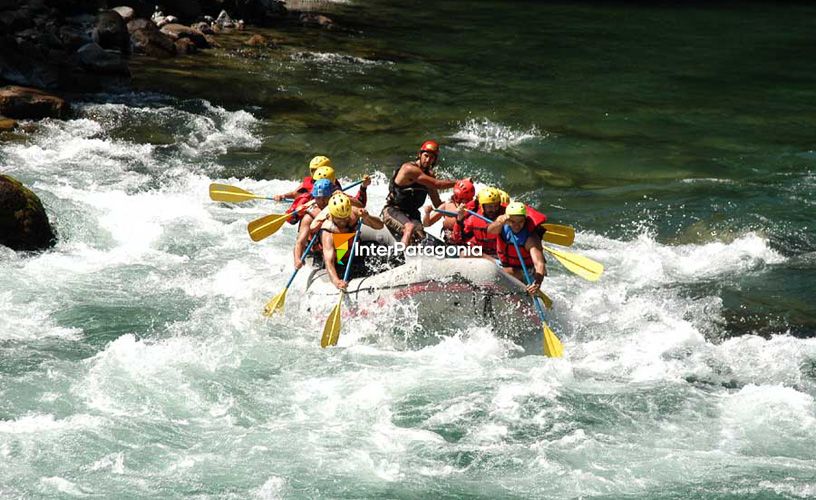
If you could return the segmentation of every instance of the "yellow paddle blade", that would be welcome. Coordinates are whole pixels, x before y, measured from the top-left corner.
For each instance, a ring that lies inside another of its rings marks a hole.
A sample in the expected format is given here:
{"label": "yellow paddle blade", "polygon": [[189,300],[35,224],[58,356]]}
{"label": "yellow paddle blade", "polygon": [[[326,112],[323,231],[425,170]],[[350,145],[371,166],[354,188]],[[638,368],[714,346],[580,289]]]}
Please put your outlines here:
{"label": "yellow paddle blade", "polygon": [[278,294],[270,300],[267,303],[264,308],[263,315],[268,317],[278,312],[282,312],[284,307],[286,294],[288,288],[284,288],[283,291]]}
{"label": "yellow paddle blade", "polygon": [[345,292],[341,291],[339,302],[332,310],[325,324],[321,339],[321,347],[324,348],[328,346],[334,346],[338,343],[341,324],[341,320],[340,316],[341,308]]}
{"label": "yellow paddle blade", "polygon": [[589,258],[576,254],[543,246],[543,249],[551,254],[565,267],[572,272],[589,281],[597,281],[600,277],[604,269],[603,265]]}
{"label": "yellow paddle blade", "polygon": [[553,304],[553,303],[552,299],[539,289],[537,293],[537,295],[547,309],[551,309]]}
{"label": "yellow paddle blade", "polygon": [[545,223],[541,225],[546,229],[546,231],[542,239],[547,242],[563,246],[570,246],[574,243],[575,231],[571,226],[567,226],[554,224]]}
{"label": "yellow paddle blade", "polygon": [[247,227],[251,239],[256,242],[268,237],[278,231],[292,214],[271,214],[250,222]]}
{"label": "yellow paddle blade", "polygon": [[543,346],[544,354],[548,357],[562,357],[564,349],[563,345],[546,323],[542,323],[543,335]]}
{"label": "yellow paddle blade", "polygon": [[214,183],[209,186],[209,193],[212,200],[216,201],[238,203],[259,198],[265,198],[244,190],[240,188],[228,185]]}

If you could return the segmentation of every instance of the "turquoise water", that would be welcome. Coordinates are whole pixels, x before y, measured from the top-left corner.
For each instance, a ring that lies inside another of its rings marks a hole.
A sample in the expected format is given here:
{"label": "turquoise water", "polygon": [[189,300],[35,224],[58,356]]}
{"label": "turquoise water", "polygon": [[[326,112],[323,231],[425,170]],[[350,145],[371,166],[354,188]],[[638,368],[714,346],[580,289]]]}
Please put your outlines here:
{"label": "turquoise water", "polygon": [[[816,237],[812,224],[816,66],[811,29],[815,7],[764,3],[666,6],[477,2],[414,3],[354,2],[330,7],[341,30],[322,32],[293,28],[263,31],[276,48],[240,48],[247,34],[220,37],[223,48],[195,58],[135,65],[137,91],[130,94],[85,96],[73,121],[42,121],[29,132],[0,137],[0,168],[39,192],[61,236],[56,249],[36,256],[0,251],[0,496],[338,498],[478,497],[483,498],[807,498],[816,496],[816,312],[812,284],[816,275]],[[417,322],[409,307],[345,322],[339,348],[322,350],[317,345],[329,304],[308,303],[300,275],[288,296],[285,316],[266,320],[259,311],[283,287],[291,271],[292,231],[252,244],[245,223],[282,207],[259,202],[230,206],[209,201],[208,183],[225,182],[265,195],[288,190],[313,154],[329,154],[347,179],[375,172],[370,204],[379,209],[386,195],[386,177],[428,136],[443,142],[442,173],[497,184],[578,230],[574,250],[606,264],[603,280],[588,284],[552,262],[545,288],[556,304],[548,319],[567,349],[564,360],[545,359],[534,347],[507,342],[477,320],[453,336],[408,348],[401,335]]]}

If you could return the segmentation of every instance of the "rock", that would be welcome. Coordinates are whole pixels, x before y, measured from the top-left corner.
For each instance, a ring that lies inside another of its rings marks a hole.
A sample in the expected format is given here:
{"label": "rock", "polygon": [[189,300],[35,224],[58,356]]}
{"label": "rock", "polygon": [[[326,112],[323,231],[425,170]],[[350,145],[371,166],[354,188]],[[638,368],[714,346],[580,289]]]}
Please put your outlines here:
{"label": "rock", "polygon": [[229,15],[226,10],[222,10],[217,17],[213,23],[223,28],[231,28],[236,26],[236,24]]}
{"label": "rock", "polygon": [[17,121],[13,119],[0,116],[0,132],[3,132],[13,130],[17,125]]}
{"label": "rock", "polygon": [[95,43],[90,43],[81,47],[76,53],[79,59],[79,64],[87,71],[98,74],[124,76],[130,77],[130,72],[126,63],[119,53],[107,51]]}
{"label": "rock", "polygon": [[267,39],[261,35],[255,34],[245,41],[243,45],[252,46],[266,46],[268,43]]}
{"label": "rock", "polygon": [[134,50],[154,57],[165,58],[176,56],[176,46],[172,38],[159,31],[158,27],[153,23],[145,19],[138,19],[128,23],[128,28],[131,33],[131,40]]}
{"label": "rock", "polygon": [[321,14],[305,13],[300,14],[300,21],[303,25],[308,26],[317,26],[328,29],[331,29],[335,27],[333,20],[328,17]]}
{"label": "rock", "polygon": [[119,51],[123,54],[130,54],[130,39],[126,24],[122,17],[115,11],[111,10],[98,13],[96,24],[92,36],[94,42],[104,49],[114,49]]}
{"label": "rock", "polygon": [[50,225],[41,201],[33,192],[11,177],[4,175],[0,175],[0,243],[16,251],[27,251],[44,250],[53,246],[56,241],[55,235]]}
{"label": "rock", "polygon": [[65,118],[69,113],[70,109],[68,104],[62,99],[39,90],[35,89],[17,86],[7,86],[0,89],[0,114],[10,118],[23,119],[39,119],[48,117],[55,118]]}
{"label": "rock", "polygon": [[169,24],[161,27],[161,32],[175,39],[182,38],[188,38],[192,40],[198,48],[211,48],[204,34],[197,30],[180,24]]}
{"label": "rock", "polygon": [[124,22],[127,23],[135,18],[135,11],[132,7],[126,6],[119,6],[111,9],[119,14]]}
{"label": "rock", "polygon": [[210,25],[206,22],[200,22],[193,25],[191,27],[201,32],[202,34],[207,35],[211,35],[215,33]]}
{"label": "rock", "polygon": [[176,53],[179,55],[184,55],[196,53],[198,50],[194,42],[188,38],[180,38],[175,41]]}
{"label": "rock", "polygon": [[91,36],[89,36],[86,32],[74,27],[68,25],[64,25],[59,28],[58,35],[64,48],[69,51],[73,52],[83,45],[84,45],[93,41]]}
{"label": "rock", "polygon": [[216,40],[214,36],[210,35],[205,35],[205,38],[207,42],[211,48],[218,48],[222,46],[216,41]]}

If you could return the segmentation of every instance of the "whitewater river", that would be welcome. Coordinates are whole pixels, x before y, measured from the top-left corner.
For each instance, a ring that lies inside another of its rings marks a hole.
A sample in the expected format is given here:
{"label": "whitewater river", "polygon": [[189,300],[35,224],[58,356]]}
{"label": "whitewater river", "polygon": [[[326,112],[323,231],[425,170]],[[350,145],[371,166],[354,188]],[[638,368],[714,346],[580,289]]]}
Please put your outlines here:
{"label": "whitewater river", "polygon": [[[207,56],[214,71],[195,81],[164,83],[181,93],[220,81],[206,99],[150,90],[83,97],[73,120],[46,120],[0,140],[0,170],[24,182],[40,195],[60,236],[56,248],[40,254],[18,254],[0,246],[0,497],[434,498],[816,498],[816,350],[813,283],[816,276],[816,237],[812,228],[815,155],[812,128],[816,97],[813,59],[786,66],[777,52],[724,55],[735,31],[745,35],[739,46],[794,46],[811,10],[776,12],[791,28],[783,34],[764,29],[771,7],[757,8],[729,25],[727,11],[678,9],[668,26],[651,24],[654,45],[641,44],[643,26],[666,12],[547,6],[496,18],[489,4],[431,16],[420,9],[408,18],[439,28],[435,46],[424,49],[398,29],[387,4],[374,10],[343,3],[335,16],[357,30],[315,40],[319,48],[284,47],[258,58],[241,58],[226,47]],[[269,320],[260,314],[264,303],[283,288],[291,272],[292,227],[256,244],[247,238],[246,222],[286,207],[268,201],[231,205],[210,202],[207,185],[218,181],[267,195],[289,190],[313,154],[330,154],[347,182],[367,171],[375,175],[368,203],[378,212],[387,192],[387,176],[428,136],[443,142],[442,172],[498,184],[549,214],[551,221],[577,226],[575,251],[604,263],[607,272],[596,284],[580,280],[553,262],[544,289],[556,302],[548,320],[565,345],[564,359],[547,359],[536,349],[499,338],[477,319],[458,333],[408,348],[393,330],[413,323],[409,308],[344,323],[339,347],[321,350],[318,343],[329,304],[305,304],[302,278],[288,292],[286,314]],[[733,58],[735,69],[755,68],[757,56],[780,72],[728,94],[711,68]],[[530,63],[511,70],[496,54],[526,48]],[[539,16],[548,44],[518,28],[524,16]],[[365,12],[381,24],[368,31],[352,22]],[[615,21],[622,25],[615,37],[589,29]],[[458,13],[458,30],[442,33],[443,19]],[[469,25],[499,30],[489,36],[463,28]],[[717,58],[690,61],[704,47]],[[719,28],[693,37],[691,27]],[[235,99],[220,95],[234,81]],[[691,45],[671,51],[678,39]],[[496,64],[477,68],[476,58]]]}

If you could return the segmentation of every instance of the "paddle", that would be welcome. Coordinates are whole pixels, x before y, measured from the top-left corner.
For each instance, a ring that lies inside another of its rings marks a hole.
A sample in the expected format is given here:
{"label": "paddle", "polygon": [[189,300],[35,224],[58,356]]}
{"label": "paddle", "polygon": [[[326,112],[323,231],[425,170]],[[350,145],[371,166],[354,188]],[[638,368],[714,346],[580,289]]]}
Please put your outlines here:
{"label": "paddle", "polygon": [[[266,316],[270,316],[279,311],[283,311],[285,301],[286,293],[289,287],[298,273],[299,269],[298,267],[291,276],[284,289],[267,303],[264,308],[263,315]],[[309,243],[302,255],[300,261],[304,262],[310,250],[322,231],[318,230]]]}
{"label": "paddle", "polygon": [[[299,213],[314,204],[314,200],[300,206],[295,212],[285,214],[270,214],[261,218],[252,221],[248,224],[247,228],[251,239],[256,242],[266,238],[276,233],[291,216]],[[343,192],[364,182],[361,180],[343,188]]]}
{"label": "paddle", "polygon": [[[341,324],[340,311],[346,291],[340,289],[340,297],[337,305],[332,310],[325,324],[321,339],[321,347],[324,348],[328,346],[334,346],[338,343]],[[352,264],[353,258],[354,248],[361,230],[362,222],[362,217],[360,217],[358,223],[355,235],[353,239],[351,247],[348,252],[348,259],[345,270],[343,280],[347,282]]]}
{"label": "paddle", "polygon": [[544,223],[540,225],[546,230],[543,236],[543,240],[555,244],[568,247],[574,243],[575,231],[573,227],[569,226],[548,223]]}
{"label": "paddle", "polygon": [[604,270],[604,265],[587,257],[572,253],[567,252],[541,245],[543,249],[551,254],[566,268],[577,275],[589,281],[597,281],[601,276]]}
{"label": "paddle", "polygon": [[251,239],[256,242],[266,238],[277,232],[290,217],[303,211],[313,205],[316,201],[312,200],[302,205],[295,212],[284,214],[270,214],[261,218],[252,221],[248,224],[247,228]]}
{"label": "paddle", "polygon": [[[531,297],[535,305],[542,325],[543,339],[543,350],[545,355],[549,357],[562,357],[564,348],[561,342],[547,324],[545,314],[537,297]],[[511,238],[521,264],[527,286],[533,283],[529,274],[518,244],[516,237],[511,232]]]}
{"label": "paddle", "polygon": [[[550,253],[566,268],[577,275],[589,281],[597,281],[600,277],[604,269],[603,265],[587,257],[572,253],[547,247],[542,245],[542,249]],[[486,217],[470,210],[465,210],[469,213],[484,220],[485,222],[492,223],[493,221]]]}
{"label": "paddle", "polygon": [[[569,226],[547,223],[540,225],[545,228],[546,231],[542,238],[544,241],[563,246],[570,246],[574,243],[575,233],[574,228]],[[435,211],[447,216],[455,217],[459,214],[456,212],[438,209],[435,209]],[[469,213],[479,216],[479,214],[468,210]],[[484,221],[489,219],[483,218]]]}
{"label": "paddle", "polygon": [[[257,195],[237,187],[223,184],[214,183],[209,186],[209,193],[212,200],[222,202],[240,203],[246,201],[257,199],[274,200],[274,198]],[[280,201],[294,201],[290,199],[284,199]]]}

